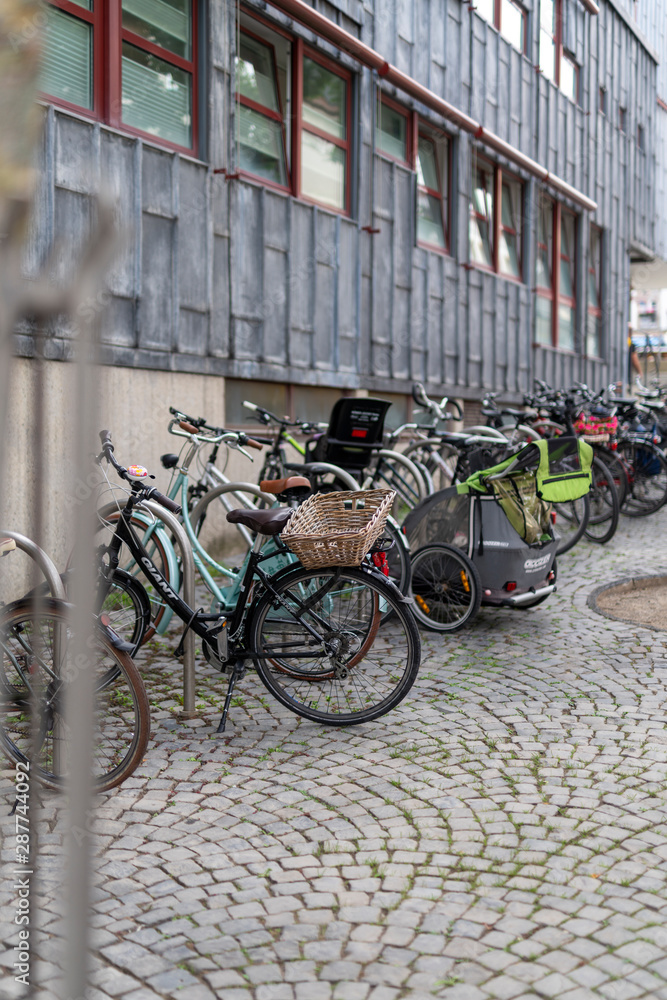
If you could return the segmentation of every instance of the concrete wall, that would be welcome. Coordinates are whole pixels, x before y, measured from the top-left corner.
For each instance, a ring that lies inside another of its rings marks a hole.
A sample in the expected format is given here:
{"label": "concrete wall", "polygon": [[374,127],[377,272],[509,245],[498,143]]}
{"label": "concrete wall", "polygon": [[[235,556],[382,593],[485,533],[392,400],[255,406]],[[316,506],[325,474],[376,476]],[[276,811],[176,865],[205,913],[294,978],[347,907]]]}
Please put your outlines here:
{"label": "concrete wall", "polygon": [[[10,415],[3,468],[4,493],[0,498],[0,525],[38,540],[40,510],[43,524],[39,540],[60,570],[64,569],[72,546],[81,501],[94,490],[103,504],[111,500],[106,485],[98,486],[101,477],[92,462],[84,469],[75,468],[72,451],[75,425],[80,418],[74,384],[75,365],[46,361],[39,372],[36,361],[14,359],[12,370],[9,410]],[[95,429],[110,429],[118,458],[123,465],[142,464],[156,475],[154,486],[166,493],[170,474],[163,469],[158,458],[165,452],[179,452],[184,439],[167,434],[170,404],[196,416],[207,416],[214,425],[224,423],[224,380],[217,377],[101,366],[97,371],[99,406],[94,418]],[[25,566],[25,557],[16,553],[0,562],[0,600],[14,599],[24,593],[25,574],[11,569]],[[240,454],[233,452],[227,470],[229,478],[256,481],[262,458],[252,464]],[[34,437],[38,431],[39,413],[35,398],[39,379],[44,420],[41,445]],[[108,475],[112,484],[122,484],[113,469]]]}

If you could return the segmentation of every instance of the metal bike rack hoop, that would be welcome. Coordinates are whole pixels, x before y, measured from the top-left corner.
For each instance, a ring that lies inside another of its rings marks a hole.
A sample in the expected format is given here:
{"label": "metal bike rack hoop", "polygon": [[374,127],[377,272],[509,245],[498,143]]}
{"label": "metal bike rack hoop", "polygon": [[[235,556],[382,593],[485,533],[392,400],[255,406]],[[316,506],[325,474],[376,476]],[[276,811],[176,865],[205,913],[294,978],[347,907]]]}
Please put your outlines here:
{"label": "metal bike rack hoop", "polygon": [[[154,501],[143,501],[136,509],[147,509],[172,532],[178,544],[182,559],[183,583],[183,599],[194,611],[195,603],[195,565],[191,546],[185,529],[176,516]],[[195,710],[195,633],[189,628],[184,638],[183,671],[183,704],[182,717],[192,718],[196,715]],[[118,505],[112,502],[98,511],[98,516],[103,519],[118,511]]]}
{"label": "metal bike rack hoop", "polygon": [[48,555],[37,544],[27,537],[17,532],[1,528],[0,536],[11,538],[16,543],[17,547],[26,553],[40,568],[47,582],[53,597],[63,601],[67,599],[63,583],[55,565]]}

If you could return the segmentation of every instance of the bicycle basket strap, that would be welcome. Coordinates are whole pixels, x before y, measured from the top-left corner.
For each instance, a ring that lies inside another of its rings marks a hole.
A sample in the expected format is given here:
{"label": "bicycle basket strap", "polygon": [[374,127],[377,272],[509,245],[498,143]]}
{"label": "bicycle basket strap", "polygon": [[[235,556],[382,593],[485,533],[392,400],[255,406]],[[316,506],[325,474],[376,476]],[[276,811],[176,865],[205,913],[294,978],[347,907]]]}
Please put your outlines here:
{"label": "bicycle basket strap", "polygon": [[558,503],[575,500],[588,493],[591,485],[591,465],[594,451],[589,444],[579,438],[571,437],[560,437],[551,439],[541,439],[535,442],[540,452],[540,459],[536,474],[537,484],[537,496],[546,501]]}

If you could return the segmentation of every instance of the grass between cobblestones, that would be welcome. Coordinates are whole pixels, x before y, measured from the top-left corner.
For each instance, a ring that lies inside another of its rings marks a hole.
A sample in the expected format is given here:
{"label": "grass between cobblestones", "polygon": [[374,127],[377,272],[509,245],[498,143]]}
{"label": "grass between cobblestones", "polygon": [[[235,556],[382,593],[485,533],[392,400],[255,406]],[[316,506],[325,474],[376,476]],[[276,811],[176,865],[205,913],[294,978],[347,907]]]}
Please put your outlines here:
{"label": "grass between cobblestones", "polygon": [[[643,521],[625,522],[608,547],[581,545],[560,560],[558,593],[534,611],[482,611],[469,630],[445,638],[424,632],[423,668],[408,699],[377,723],[345,730],[325,729],[299,719],[270,701],[252,673],[240,685],[225,737],[211,738],[225,696],[220,677],[198,657],[197,719],[180,721],[180,666],[169,655],[177,640],[154,640],[138,659],[152,701],[153,737],[144,763],[122,787],[99,798],[91,824],[96,863],[92,927],[91,1000],[152,1000],[159,997],[235,1000],[522,1000],[539,997],[667,1000],[667,735],[667,634],[599,617],[586,606],[587,595],[603,581],[666,570],[667,510]],[[47,795],[41,834],[40,927],[36,973],[45,1000],[59,993],[66,815],[61,798]],[[8,999],[24,995],[12,979],[14,936],[11,882],[0,886],[0,909]],[[3,771],[4,861],[10,858],[11,775]]]}

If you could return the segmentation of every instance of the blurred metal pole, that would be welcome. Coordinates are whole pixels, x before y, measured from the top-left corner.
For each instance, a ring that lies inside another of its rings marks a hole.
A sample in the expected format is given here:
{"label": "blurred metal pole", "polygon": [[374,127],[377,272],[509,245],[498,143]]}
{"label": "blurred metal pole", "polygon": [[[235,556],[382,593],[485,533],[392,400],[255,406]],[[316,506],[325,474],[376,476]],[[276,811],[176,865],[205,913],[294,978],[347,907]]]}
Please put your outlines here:
{"label": "blurred metal pole", "polygon": [[[39,0],[2,0],[0,8],[0,427],[6,429],[12,363],[14,327],[19,316],[33,314],[25,305],[30,293],[22,274],[23,252],[36,176],[33,161],[43,116],[36,103],[41,44],[40,24],[45,15]],[[26,998],[36,996],[35,910],[37,895],[40,800],[39,790],[31,782],[29,858],[27,869],[30,874],[28,930],[32,960]],[[0,503],[5,500],[7,434],[0,435]]]}
{"label": "blurred metal pole", "polygon": [[[69,724],[70,744],[69,799],[71,831],[68,854],[68,900],[66,974],[64,999],[84,997],[87,991],[90,920],[92,844],[87,832],[93,805],[93,777],[90,766],[94,756],[96,657],[94,627],[97,575],[94,554],[94,537],[97,525],[95,491],[76,510],[72,585],[74,677],[67,691],[66,717],[74,724]],[[82,474],[88,469],[97,450],[101,400],[97,362],[100,312],[94,306],[108,268],[119,245],[111,207],[97,200],[97,216],[88,243],[83,249],[80,268],[72,278],[70,312],[77,332],[75,380],[76,418],[70,433],[75,444],[73,475]]]}

